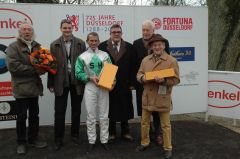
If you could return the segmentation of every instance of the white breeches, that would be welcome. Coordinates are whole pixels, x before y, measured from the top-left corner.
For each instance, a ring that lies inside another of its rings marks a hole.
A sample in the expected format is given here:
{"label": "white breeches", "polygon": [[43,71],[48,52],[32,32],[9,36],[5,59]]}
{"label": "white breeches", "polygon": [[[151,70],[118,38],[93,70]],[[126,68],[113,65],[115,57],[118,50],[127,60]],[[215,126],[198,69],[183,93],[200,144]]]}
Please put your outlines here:
{"label": "white breeches", "polygon": [[97,136],[96,131],[96,117],[98,113],[99,115],[100,137],[101,144],[102,143],[106,143],[108,142],[109,132],[108,130],[109,126],[109,120],[108,116],[109,110],[109,92],[103,88],[97,87],[91,82],[88,82],[85,86],[84,94],[85,108],[86,106],[87,116],[87,122],[86,120],[87,127],[87,131],[88,139],[90,144],[94,144],[96,141]]}

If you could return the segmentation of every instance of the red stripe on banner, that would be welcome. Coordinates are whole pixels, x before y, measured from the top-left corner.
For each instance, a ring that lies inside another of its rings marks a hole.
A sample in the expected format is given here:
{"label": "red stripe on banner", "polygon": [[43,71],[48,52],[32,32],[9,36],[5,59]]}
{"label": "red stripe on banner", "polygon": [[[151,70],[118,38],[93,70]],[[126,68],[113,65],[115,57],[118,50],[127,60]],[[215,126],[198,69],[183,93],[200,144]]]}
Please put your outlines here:
{"label": "red stripe on banner", "polygon": [[0,82],[0,96],[12,96],[12,82],[10,81],[6,81],[8,82]]}

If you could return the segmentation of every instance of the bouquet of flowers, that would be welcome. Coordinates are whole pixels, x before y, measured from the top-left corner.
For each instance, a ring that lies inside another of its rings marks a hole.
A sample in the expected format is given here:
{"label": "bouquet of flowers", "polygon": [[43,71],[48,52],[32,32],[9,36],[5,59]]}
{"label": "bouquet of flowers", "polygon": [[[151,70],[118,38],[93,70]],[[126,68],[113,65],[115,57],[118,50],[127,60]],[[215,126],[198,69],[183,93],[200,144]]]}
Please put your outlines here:
{"label": "bouquet of flowers", "polygon": [[31,64],[36,68],[42,71],[46,71],[51,73],[52,74],[56,74],[57,70],[57,66],[56,59],[49,51],[48,49],[42,48],[39,50],[35,51],[31,53],[30,58]]}

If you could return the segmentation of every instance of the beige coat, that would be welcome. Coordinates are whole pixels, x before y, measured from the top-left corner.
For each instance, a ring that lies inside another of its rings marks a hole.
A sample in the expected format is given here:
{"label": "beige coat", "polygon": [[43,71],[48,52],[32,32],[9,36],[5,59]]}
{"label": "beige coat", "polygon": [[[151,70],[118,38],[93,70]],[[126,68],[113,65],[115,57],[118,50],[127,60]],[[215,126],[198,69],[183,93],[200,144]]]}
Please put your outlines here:
{"label": "beige coat", "polygon": [[[167,112],[169,112],[172,108],[172,103],[171,94],[173,86],[178,84],[180,82],[179,75],[179,68],[176,59],[164,52],[160,59],[155,64],[152,54],[147,56],[143,59],[138,72],[137,75],[137,79],[139,82],[143,84],[144,89],[142,97],[142,109],[146,109],[150,111]],[[163,94],[158,94],[159,84],[153,81],[143,83],[141,79],[144,76],[145,72],[160,70],[165,69],[169,69],[167,68],[172,68],[174,69],[177,76],[178,77],[173,77],[165,78],[165,82],[161,85],[165,85],[167,89],[166,94],[162,95]]]}

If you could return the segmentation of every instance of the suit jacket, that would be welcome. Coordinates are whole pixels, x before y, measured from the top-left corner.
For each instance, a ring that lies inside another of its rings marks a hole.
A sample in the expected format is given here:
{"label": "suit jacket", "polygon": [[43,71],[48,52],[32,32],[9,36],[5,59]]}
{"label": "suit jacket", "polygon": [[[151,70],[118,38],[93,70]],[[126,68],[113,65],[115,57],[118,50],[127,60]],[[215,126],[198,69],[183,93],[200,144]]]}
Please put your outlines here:
{"label": "suit jacket", "polygon": [[[65,61],[66,55],[65,57],[66,52],[65,47],[63,42],[63,38],[62,36],[60,37],[51,43],[50,48],[50,52],[56,57],[57,63],[57,73],[54,75],[53,75],[49,73],[48,76],[48,88],[54,88],[54,92],[56,96],[61,96],[63,92],[64,86],[64,79],[70,77],[65,77],[65,72],[67,68],[66,64],[65,66]],[[78,56],[86,50],[85,42],[80,39],[73,36],[72,38],[71,49],[71,74],[70,76],[71,80],[71,84],[75,85],[76,90],[78,95],[83,94],[84,86],[82,82],[77,80],[76,81],[75,72],[75,64]]]}

